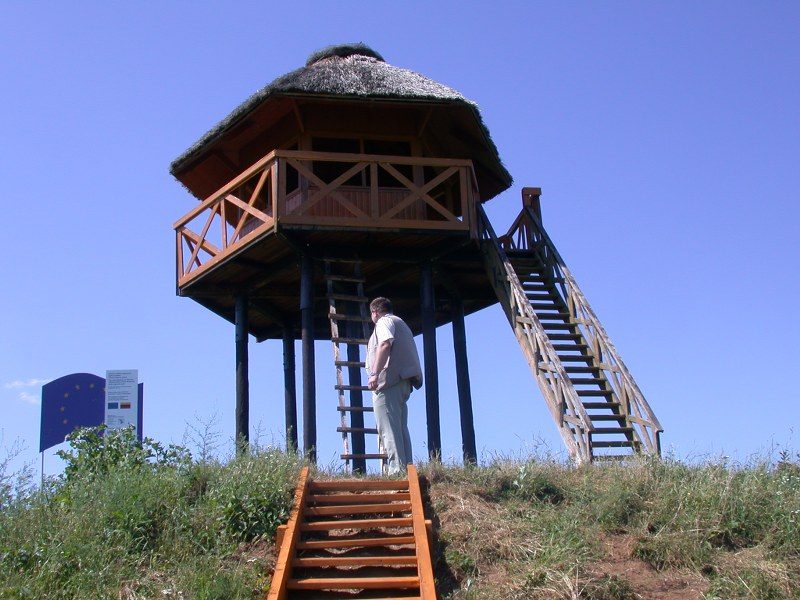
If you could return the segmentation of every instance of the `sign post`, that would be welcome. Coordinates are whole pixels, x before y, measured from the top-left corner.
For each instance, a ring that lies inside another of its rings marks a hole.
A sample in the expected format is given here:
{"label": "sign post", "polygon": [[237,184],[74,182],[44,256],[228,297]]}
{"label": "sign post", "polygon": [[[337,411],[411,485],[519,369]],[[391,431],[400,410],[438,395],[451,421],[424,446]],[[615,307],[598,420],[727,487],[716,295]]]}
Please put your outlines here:
{"label": "sign post", "polygon": [[138,370],[110,370],[106,372],[105,424],[110,429],[120,429],[128,427],[132,427],[138,438],[140,434],[138,429],[139,397]]}

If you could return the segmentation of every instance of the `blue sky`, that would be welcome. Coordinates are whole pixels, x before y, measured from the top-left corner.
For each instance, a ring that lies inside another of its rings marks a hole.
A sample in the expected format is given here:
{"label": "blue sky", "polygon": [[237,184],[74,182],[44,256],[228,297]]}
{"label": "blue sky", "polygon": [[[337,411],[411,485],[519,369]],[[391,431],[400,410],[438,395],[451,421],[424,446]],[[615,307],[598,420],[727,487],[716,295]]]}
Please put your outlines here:
{"label": "blue sky", "polygon": [[[0,447],[21,443],[27,448],[14,464],[37,461],[41,383],[69,373],[137,368],[145,385],[145,433],[161,441],[182,443],[188,425],[210,424],[225,438],[232,437],[234,421],[234,327],[191,301],[175,296],[173,222],[197,203],[168,174],[168,164],[256,89],[302,64],[313,50],[332,43],[364,41],[393,63],[452,86],[477,103],[516,185],[486,205],[497,231],[504,231],[519,211],[521,186],[542,186],[544,224],[664,426],[663,447],[684,459],[726,454],[741,460],[775,446],[798,448],[798,323],[792,306],[800,291],[797,274],[800,171],[800,5],[789,2],[499,2],[388,3],[10,2],[0,3],[0,60],[4,258],[0,262],[4,293],[0,297]],[[535,382],[497,305],[466,319],[478,448],[484,457],[525,454],[543,445],[561,453],[562,445]],[[251,343],[251,422],[263,441],[283,442],[281,342]],[[317,343],[319,462],[334,464],[338,446],[330,344]],[[450,328],[438,330],[444,457],[461,455]],[[425,454],[424,397],[418,392],[411,401],[411,426],[416,455]],[[46,453],[47,472],[58,470],[58,460]]]}

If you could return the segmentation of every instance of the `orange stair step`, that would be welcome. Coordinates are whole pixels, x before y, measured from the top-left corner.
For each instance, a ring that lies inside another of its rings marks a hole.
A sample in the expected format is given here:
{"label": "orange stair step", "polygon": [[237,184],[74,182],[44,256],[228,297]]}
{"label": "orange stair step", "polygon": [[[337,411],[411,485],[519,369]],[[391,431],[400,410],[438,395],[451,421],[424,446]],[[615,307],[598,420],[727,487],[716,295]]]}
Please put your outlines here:
{"label": "orange stair step", "polygon": [[333,578],[317,578],[289,579],[287,589],[302,590],[323,590],[327,589],[334,590],[379,589],[406,589],[419,587],[419,578],[415,576],[405,577],[379,577]]}
{"label": "orange stair step", "polygon": [[341,515],[364,514],[387,513],[410,511],[411,507],[410,502],[400,502],[396,503],[389,503],[357,505],[342,505],[318,507],[306,507],[303,513],[308,516],[320,516]]}
{"label": "orange stair step", "polygon": [[410,501],[410,494],[407,492],[398,492],[394,493],[348,493],[326,494],[310,494],[307,499],[307,504],[342,504],[346,505],[353,504],[382,503],[396,501],[401,501],[406,502]]}
{"label": "orange stair step", "polygon": [[323,540],[318,540],[298,541],[295,549],[302,550],[367,547],[402,546],[415,544],[415,538],[411,535],[405,535],[403,536],[390,536],[374,538],[349,538],[341,539],[331,538]]}
{"label": "orange stair step", "polygon": [[292,566],[301,568],[322,567],[359,567],[382,566],[400,566],[415,567],[418,563],[415,555],[409,556],[376,556],[354,557],[327,557],[297,558],[292,561]]}
{"label": "orange stair step", "polygon": [[405,517],[401,518],[367,519],[341,520],[310,522],[300,523],[300,531],[321,531],[345,529],[397,528],[400,527],[411,527],[413,523],[412,517]]}
{"label": "orange stair step", "polygon": [[352,480],[341,479],[343,480],[321,481],[312,481],[309,486],[311,492],[328,491],[339,491],[344,492],[367,491],[408,490],[408,480]]}

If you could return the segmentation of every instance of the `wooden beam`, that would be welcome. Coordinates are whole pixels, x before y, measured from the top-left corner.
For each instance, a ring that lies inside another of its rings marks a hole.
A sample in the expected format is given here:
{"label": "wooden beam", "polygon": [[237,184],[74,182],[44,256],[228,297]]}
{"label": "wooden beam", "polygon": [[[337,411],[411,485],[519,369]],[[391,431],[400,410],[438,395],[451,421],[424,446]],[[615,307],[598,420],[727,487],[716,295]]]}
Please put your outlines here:
{"label": "wooden beam", "polygon": [[292,453],[296,452],[298,448],[297,421],[297,405],[296,384],[295,380],[296,370],[294,335],[290,325],[284,323],[283,332],[283,354],[285,421],[285,429],[287,452]]}
{"label": "wooden beam", "polygon": [[467,350],[463,303],[460,298],[453,298],[451,304],[452,325],[459,406],[462,440],[462,449],[464,464],[477,462],[475,435],[470,382],[467,354]]}
{"label": "wooden beam", "polygon": [[314,268],[313,261],[310,255],[304,253],[301,258],[301,282],[300,297],[303,381],[303,444],[304,454],[313,465],[316,461],[316,406],[315,379],[314,328],[314,295],[313,291],[314,275]]}
{"label": "wooden beam", "polygon": [[421,268],[421,280],[420,284],[423,331],[424,363],[427,427],[427,435],[429,458],[441,459],[441,440],[439,410],[439,397],[438,364],[436,352],[436,321],[433,273],[431,263],[424,263]]}
{"label": "wooden beam", "polygon": [[246,451],[249,443],[249,397],[248,332],[248,301],[246,295],[238,294],[235,300],[235,333],[236,355],[236,409],[235,413],[236,423],[236,446],[238,454]]}

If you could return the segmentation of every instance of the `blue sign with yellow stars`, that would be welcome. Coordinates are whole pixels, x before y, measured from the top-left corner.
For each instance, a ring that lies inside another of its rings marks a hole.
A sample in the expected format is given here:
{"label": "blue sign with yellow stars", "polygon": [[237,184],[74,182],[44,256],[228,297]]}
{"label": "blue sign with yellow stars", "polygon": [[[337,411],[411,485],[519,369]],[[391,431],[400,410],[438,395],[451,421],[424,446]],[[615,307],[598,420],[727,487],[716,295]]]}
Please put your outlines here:
{"label": "blue sign with yellow stars", "polygon": [[[74,373],[49,382],[42,387],[42,400],[40,440],[40,452],[64,442],[67,435],[77,428],[84,427],[95,427],[103,424],[105,413],[105,378],[87,373]],[[138,407],[138,433],[141,440],[142,422],[143,386],[141,382],[138,387],[139,402]]]}

